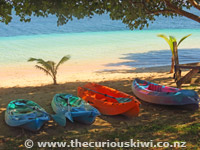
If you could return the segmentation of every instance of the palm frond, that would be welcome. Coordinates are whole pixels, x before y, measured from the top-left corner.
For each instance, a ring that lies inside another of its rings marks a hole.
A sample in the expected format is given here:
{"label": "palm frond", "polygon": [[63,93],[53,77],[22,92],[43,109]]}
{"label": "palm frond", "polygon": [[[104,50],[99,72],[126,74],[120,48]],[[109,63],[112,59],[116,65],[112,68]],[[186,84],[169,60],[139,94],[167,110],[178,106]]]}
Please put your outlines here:
{"label": "palm frond", "polygon": [[169,39],[172,43],[177,41],[175,37],[173,36],[169,36]]}
{"label": "palm frond", "polygon": [[36,63],[41,65],[42,66],[47,70],[52,70],[51,65],[47,62],[49,61],[43,61],[45,60],[38,58],[40,59],[32,58],[31,58],[27,60],[30,62],[35,61],[36,61]]}
{"label": "palm frond", "polygon": [[55,70],[57,71],[58,67],[62,64],[69,60],[71,58],[69,57],[71,56],[67,55],[63,57],[56,66]]}
{"label": "palm frond", "polygon": [[168,39],[166,35],[160,34],[156,36],[163,38],[168,44],[172,52],[173,55],[173,44],[170,39]]}
{"label": "palm frond", "polygon": [[56,63],[52,61],[47,61],[48,64],[53,68],[54,67]]}
{"label": "palm frond", "polygon": [[45,61],[42,59],[37,59],[36,61],[38,62],[36,63],[42,65],[45,69],[50,70],[52,70],[51,65],[47,62],[49,61]]}
{"label": "palm frond", "polygon": [[50,72],[46,69],[38,65],[35,65],[36,68],[45,72],[47,74],[45,75],[49,75],[52,76]]}
{"label": "palm frond", "polygon": [[55,67],[56,63],[53,61],[47,61],[47,62],[51,68],[50,70],[52,74],[52,75],[56,75]]}
{"label": "palm frond", "polygon": [[193,34],[191,34],[184,36],[178,43],[178,47],[180,44],[180,43],[188,37],[192,35]]}
{"label": "palm frond", "polygon": [[39,59],[33,58],[32,57],[28,59],[28,62],[37,61]]}

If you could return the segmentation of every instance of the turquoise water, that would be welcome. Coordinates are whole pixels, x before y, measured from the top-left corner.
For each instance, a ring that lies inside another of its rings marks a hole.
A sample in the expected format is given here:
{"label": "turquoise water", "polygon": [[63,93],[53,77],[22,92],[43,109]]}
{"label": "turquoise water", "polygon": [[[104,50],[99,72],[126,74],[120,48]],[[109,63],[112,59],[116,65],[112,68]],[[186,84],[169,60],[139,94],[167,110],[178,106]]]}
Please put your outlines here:
{"label": "turquoise water", "polygon": [[[174,35],[178,39],[185,35],[192,33],[192,35],[180,45],[179,49],[185,52],[191,52],[189,60],[182,59],[182,62],[191,62],[200,60],[199,56],[200,48],[200,24],[188,19],[181,17],[179,17],[173,20],[168,18],[164,18],[160,17],[158,21],[150,25],[150,28],[142,30],[136,30],[132,31],[119,21],[114,21],[110,20],[108,15],[105,14],[101,16],[95,16],[91,19],[75,20],[63,26],[59,27],[56,26],[56,19],[53,15],[48,18],[33,18],[31,23],[25,23],[19,22],[17,17],[8,25],[0,24],[0,56],[1,54],[0,65],[21,64],[27,63],[27,58],[32,57],[54,60],[58,60],[63,56],[68,54],[71,55],[71,62],[106,60],[110,60],[110,61],[118,59],[124,61],[124,55],[132,54],[140,57],[139,53],[146,53],[145,58],[142,62],[146,61],[146,63],[137,63],[130,67],[140,67],[151,66],[148,62],[155,61],[152,66],[160,66],[159,60],[157,63],[155,60],[149,52],[152,51],[159,51],[163,49],[164,53],[156,53],[156,55],[162,54],[164,64],[169,64],[170,52],[168,46],[164,40],[155,36],[158,34]],[[134,56],[126,60],[136,60]]]}

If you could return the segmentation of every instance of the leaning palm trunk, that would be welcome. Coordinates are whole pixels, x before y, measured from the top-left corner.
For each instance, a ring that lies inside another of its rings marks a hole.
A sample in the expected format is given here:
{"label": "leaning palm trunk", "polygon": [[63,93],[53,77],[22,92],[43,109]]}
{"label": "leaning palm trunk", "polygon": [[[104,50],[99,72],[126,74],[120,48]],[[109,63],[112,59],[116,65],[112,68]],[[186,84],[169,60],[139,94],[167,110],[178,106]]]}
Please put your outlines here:
{"label": "leaning palm trunk", "polygon": [[170,73],[173,73],[174,71],[174,63],[175,65],[174,60],[174,54],[171,58],[171,68]]}

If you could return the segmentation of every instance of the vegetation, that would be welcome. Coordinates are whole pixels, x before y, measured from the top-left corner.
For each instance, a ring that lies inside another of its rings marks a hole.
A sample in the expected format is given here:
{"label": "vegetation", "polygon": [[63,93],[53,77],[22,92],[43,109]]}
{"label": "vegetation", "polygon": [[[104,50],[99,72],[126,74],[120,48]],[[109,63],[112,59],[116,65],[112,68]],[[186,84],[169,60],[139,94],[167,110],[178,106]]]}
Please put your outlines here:
{"label": "vegetation", "polygon": [[108,13],[111,19],[116,20],[122,20],[122,22],[128,25],[130,29],[137,28],[141,29],[149,25],[149,22],[154,22],[158,16],[172,17],[179,16],[183,16],[200,23],[200,17],[198,12],[194,13],[190,12],[191,8],[194,8],[198,11],[200,10],[200,0],[181,0],[177,1],[171,0],[64,0],[60,1],[54,0],[44,0],[40,1],[34,0],[14,0],[0,0],[0,21],[8,24],[12,19],[12,14],[14,13],[20,17],[20,21],[31,21],[31,16],[39,16],[46,17],[49,15],[56,15],[58,19],[57,24],[60,25],[67,23],[69,20],[73,20],[75,18],[80,19],[86,17],[91,17],[95,14],[99,14]]}
{"label": "vegetation", "polygon": [[57,79],[56,77],[59,66],[64,63],[70,59],[70,56],[68,55],[66,56],[64,56],[57,64],[56,66],[56,63],[53,61],[45,61],[42,59],[30,58],[28,61],[30,62],[35,61],[40,65],[35,65],[36,68],[41,70],[45,72],[47,76],[48,75],[50,75],[51,76],[53,80],[53,84],[56,85],[57,83]]}
{"label": "vegetation", "polygon": [[[166,38],[168,37],[162,34],[159,34],[158,37],[160,37],[164,39],[168,44],[172,53],[171,66],[170,74],[171,73],[175,72],[174,71],[174,49],[173,42],[177,42],[176,38],[172,36],[169,36],[169,38]],[[192,35],[190,34],[188,35],[187,35],[182,38],[181,39],[178,43],[177,48],[180,44],[180,43],[188,37]]]}

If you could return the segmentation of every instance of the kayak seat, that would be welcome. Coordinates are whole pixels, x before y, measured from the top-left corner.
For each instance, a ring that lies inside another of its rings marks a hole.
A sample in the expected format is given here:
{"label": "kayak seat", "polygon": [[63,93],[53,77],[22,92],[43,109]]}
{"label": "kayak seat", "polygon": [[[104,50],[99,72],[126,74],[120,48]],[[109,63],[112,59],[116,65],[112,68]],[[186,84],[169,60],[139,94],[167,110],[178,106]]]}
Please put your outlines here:
{"label": "kayak seat", "polygon": [[162,92],[162,86],[153,84],[149,84],[148,88],[146,89],[153,91]]}

